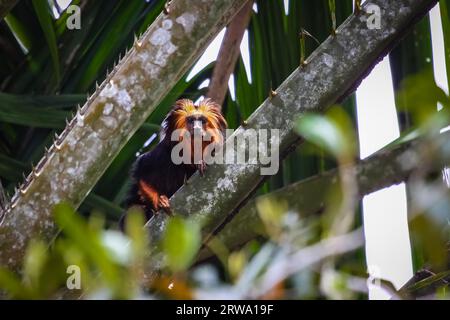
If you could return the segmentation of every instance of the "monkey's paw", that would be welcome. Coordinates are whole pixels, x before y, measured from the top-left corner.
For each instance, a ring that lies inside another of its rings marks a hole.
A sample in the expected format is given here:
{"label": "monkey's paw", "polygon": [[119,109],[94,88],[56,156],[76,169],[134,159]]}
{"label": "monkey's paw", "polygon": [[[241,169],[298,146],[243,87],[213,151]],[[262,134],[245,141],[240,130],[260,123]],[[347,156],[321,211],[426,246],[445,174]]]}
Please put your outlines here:
{"label": "monkey's paw", "polygon": [[169,215],[171,215],[172,214],[168,197],[164,195],[160,195],[158,204],[159,208],[163,210]]}
{"label": "monkey's paw", "polygon": [[203,159],[202,162],[199,164],[197,164],[197,168],[201,176],[204,176],[204,172],[206,171],[207,166],[205,161]]}

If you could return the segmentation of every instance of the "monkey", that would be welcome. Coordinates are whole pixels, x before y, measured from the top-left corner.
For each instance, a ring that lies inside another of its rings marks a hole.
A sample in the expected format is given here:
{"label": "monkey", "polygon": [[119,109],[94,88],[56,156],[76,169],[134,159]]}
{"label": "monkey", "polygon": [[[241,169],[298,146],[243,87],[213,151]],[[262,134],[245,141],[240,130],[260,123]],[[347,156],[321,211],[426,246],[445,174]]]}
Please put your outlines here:
{"label": "monkey", "polygon": [[[181,99],[176,102],[163,121],[161,126],[159,143],[151,150],[139,156],[136,160],[131,171],[131,185],[125,203],[127,209],[137,206],[143,209],[147,221],[161,209],[168,214],[171,214],[169,199],[197,170],[203,176],[206,166],[203,155],[206,148],[212,144],[223,146],[224,134],[227,127],[227,123],[220,110],[220,106],[211,99],[205,99],[196,105],[191,100]],[[180,143],[184,143],[191,154],[187,163],[175,164],[171,157],[173,148]],[[201,150],[200,161],[195,162],[194,155],[194,140],[196,136],[209,137],[201,140]],[[126,213],[119,223],[122,231],[125,223]]]}

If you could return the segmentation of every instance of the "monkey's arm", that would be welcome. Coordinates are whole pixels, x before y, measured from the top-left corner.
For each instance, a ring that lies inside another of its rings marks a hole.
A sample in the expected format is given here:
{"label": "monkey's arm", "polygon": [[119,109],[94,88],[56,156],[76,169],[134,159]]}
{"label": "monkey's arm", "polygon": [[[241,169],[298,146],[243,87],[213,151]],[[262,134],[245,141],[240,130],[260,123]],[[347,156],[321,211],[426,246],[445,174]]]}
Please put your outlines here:
{"label": "monkey's arm", "polygon": [[168,213],[171,214],[169,200],[167,196],[158,192],[158,190],[150,184],[141,179],[139,182],[139,191],[140,197],[142,197],[144,201],[146,200],[151,202],[154,210],[156,212],[160,209],[162,209]]}
{"label": "monkey's arm", "polygon": [[132,176],[136,186],[134,189],[135,195],[131,195],[131,199],[135,198],[135,201],[146,207],[146,210],[156,212],[160,209],[163,209],[170,214],[170,207],[168,199],[173,193],[170,187],[174,179],[171,176],[173,172],[169,149],[165,146],[160,144],[150,152],[140,156],[135,165]]}
{"label": "monkey's arm", "polygon": [[142,179],[140,179],[138,183],[138,191],[139,195],[144,202],[146,201],[150,201],[153,207],[153,209],[158,210],[160,194],[158,192],[153,186],[146,182]]}

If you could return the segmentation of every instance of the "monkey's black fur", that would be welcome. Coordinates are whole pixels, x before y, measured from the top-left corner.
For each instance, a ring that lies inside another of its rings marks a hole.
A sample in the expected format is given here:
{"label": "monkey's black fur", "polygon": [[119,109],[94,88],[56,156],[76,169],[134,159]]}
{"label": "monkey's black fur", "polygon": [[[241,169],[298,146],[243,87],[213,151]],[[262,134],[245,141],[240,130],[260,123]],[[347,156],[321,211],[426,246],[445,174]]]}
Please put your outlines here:
{"label": "monkey's black fur", "polygon": [[[141,155],[136,161],[131,171],[131,184],[129,192],[125,202],[127,208],[137,205],[143,208],[147,221],[151,218],[156,210],[152,202],[142,197],[139,193],[139,182],[142,180],[156,189],[160,193],[166,195],[169,199],[183,184],[197,170],[195,166],[188,164],[174,164],[171,159],[171,152],[174,142],[164,139],[152,150]],[[124,217],[122,217],[120,224],[123,229]]]}
{"label": "monkey's black fur", "polygon": [[[160,209],[171,214],[169,199],[198,168],[202,175],[207,165],[203,158],[199,164],[190,163],[174,164],[171,157],[172,149],[180,142],[185,143],[184,147],[188,147],[192,156],[194,152],[194,145],[188,137],[184,137],[184,133],[189,133],[193,138],[197,133],[202,138],[206,136],[210,138],[208,143],[202,142],[202,158],[204,149],[211,144],[221,145],[227,125],[226,121],[220,111],[220,106],[210,99],[206,99],[195,105],[191,100],[183,99],[177,101],[162,123],[161,140],[154,149],[140,156],[136,161],[131,172],[131,187],[125,203],[127,208],[137,206],[142,208],[148,221]],[[119,223],[123,231],[125,215]],[[181,157],[184,150],[181,150]],[[174,133],[176,138],[172,137]]]}

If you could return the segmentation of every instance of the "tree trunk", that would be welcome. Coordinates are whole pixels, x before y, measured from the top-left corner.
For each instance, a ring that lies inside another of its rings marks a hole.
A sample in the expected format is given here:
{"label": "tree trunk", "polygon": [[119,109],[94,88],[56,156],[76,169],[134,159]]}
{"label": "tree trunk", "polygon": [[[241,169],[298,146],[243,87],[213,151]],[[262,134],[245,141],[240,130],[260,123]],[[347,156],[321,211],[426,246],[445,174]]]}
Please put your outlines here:
{"label": "tree trunk", "polygon": [[252,12],[253,0],[249,0],[228,26],[221,45],[208,89],[207,97],[212,99],[221,106],[225,99],[228,88],[229,79],[235,68],[236,62],[240,53],[240,46],[242,39],[251,17]]}

